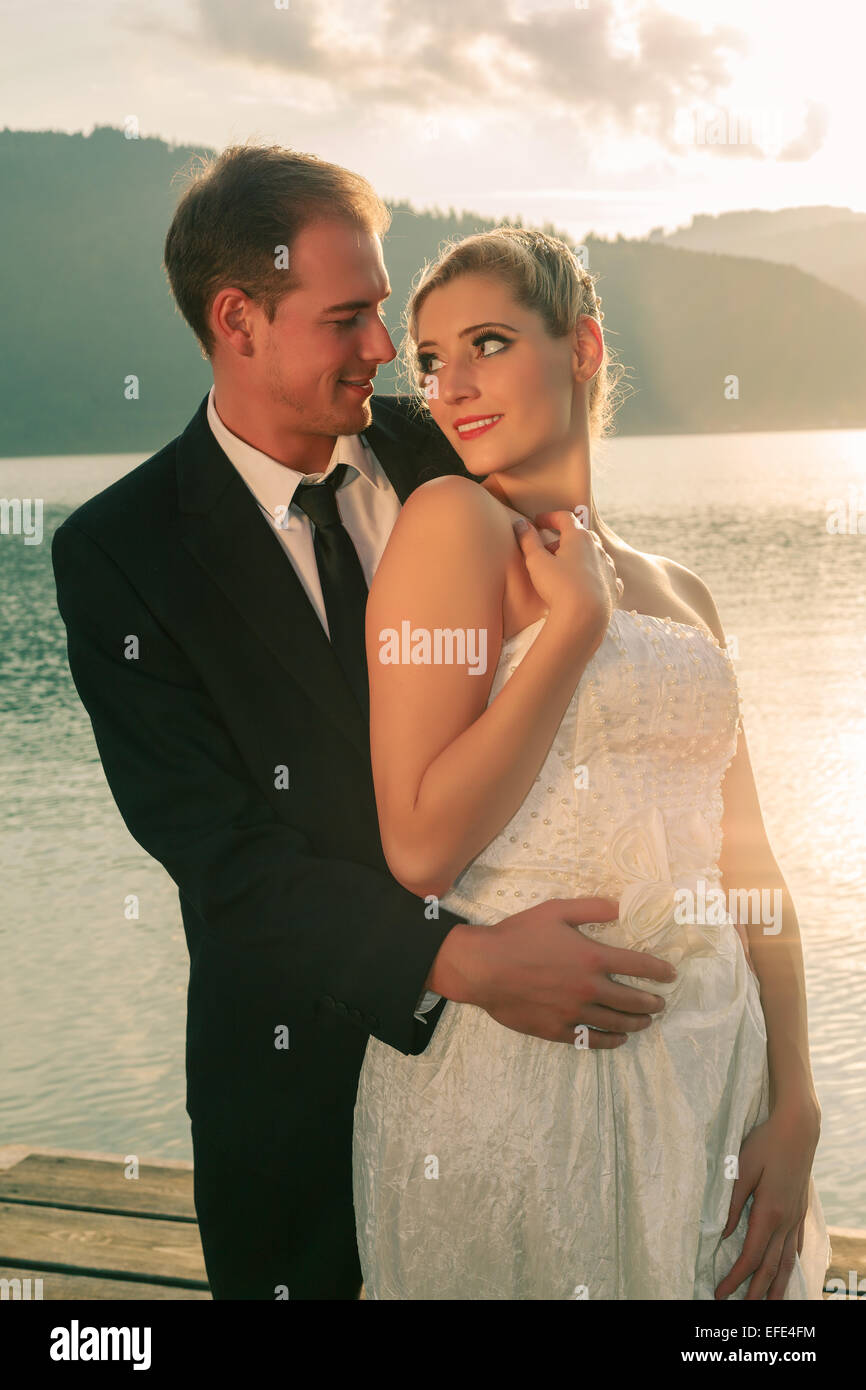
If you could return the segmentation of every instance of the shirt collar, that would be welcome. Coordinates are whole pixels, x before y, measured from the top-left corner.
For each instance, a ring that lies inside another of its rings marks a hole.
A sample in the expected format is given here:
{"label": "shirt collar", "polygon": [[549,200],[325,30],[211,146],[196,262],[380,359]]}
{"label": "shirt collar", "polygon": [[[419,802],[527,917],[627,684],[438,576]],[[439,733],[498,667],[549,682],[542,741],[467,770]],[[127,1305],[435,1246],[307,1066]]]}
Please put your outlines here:
{"label": "shirt collar", "polygon": [[[353,469],[372,486],[378,488],[380,484],[375,468],[372,452],[363,435],[337,436],[328,466],[323,472],[306,474],[281,463],[246,442],[229,430],[217,413],[215,402],[215,389],[212,385],[207,399],[207,416],[209,425],[218,444],[242,477],[264,511],[274,519],[284,518],[298,485],[303,482],[321,481],[343,462]],[[341,486],[346,486],[354,475],[350,470]]]}

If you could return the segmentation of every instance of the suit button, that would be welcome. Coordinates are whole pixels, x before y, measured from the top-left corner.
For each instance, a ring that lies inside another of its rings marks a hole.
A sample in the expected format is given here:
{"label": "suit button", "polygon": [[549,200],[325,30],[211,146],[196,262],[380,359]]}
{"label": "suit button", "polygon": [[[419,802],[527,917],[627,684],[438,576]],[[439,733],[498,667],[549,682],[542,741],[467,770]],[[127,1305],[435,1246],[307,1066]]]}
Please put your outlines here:
{"label": "suit button", "polygon": [[335,1000],[330,996],[325,995],[321,997],[320,1004],[325,1007],[332,1009],[335,1007]]}
{"label": "suit button", "polygon": [[378,1017],[374,1016],[370,1016],[367,1022],[368,1026],[372,1029],[376,1029],[379,1025],[379,1021]]}
{"label": "suit button", "polygon": [[337,1001],[334,1005],[335,1011],[344,1016],[348,1015],[348,1006],[342,1001]]}
{"label": "suit button", "polygon": [[349,1011],[352,1020],[359,1023],[364,1021],[364,1017],[361,1010],[354,1008]]}

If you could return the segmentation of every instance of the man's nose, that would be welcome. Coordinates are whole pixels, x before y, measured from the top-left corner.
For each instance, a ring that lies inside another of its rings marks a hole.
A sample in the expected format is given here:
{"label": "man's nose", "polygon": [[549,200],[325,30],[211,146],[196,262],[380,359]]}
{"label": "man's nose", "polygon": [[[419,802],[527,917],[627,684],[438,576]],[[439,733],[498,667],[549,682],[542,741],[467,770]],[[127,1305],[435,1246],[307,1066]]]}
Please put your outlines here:
{"label": "man's nose", "polygon": [[362,347],[362,357],[364,361],[381,364],[390,362],[396,357],[397,353],[384,322],[380,319],[377,327],[373,329],[369,339],[365,337]]}

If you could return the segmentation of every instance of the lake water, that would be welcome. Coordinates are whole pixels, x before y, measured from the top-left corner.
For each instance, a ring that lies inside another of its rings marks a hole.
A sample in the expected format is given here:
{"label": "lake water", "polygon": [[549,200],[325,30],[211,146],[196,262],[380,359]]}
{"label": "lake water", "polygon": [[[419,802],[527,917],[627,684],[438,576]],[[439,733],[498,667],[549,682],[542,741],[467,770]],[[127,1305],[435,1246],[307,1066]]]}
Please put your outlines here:
{"label": "lake water", "polygon": [[[606,445],[595,490],[604,515],[632,545],[680,560],[709,582],[729,638],[735,638],[745,723],[769,837],[793,895],[804,940],[813,1064],[824,1117],[815,1173],[829,1222],[866,1227],[866,602],[866,534],[831,534],[827,511],[836,499],[866,515],[866,431],[631,438]],[[21,535],[0,535],[0,867],[3,887],[0,1141],[174,1158],[191,1158],[183,1070],[187,958],[174,885],[128,835],[106,787],[87,718],[70,682],[50,563],[50,534],[72,508],[141,461],[125,457],[0,460],[0,497],[44,498],[44,540],[28,546]],[[127,921],[123,904],[130,893],[139,896],[140,917]]]}

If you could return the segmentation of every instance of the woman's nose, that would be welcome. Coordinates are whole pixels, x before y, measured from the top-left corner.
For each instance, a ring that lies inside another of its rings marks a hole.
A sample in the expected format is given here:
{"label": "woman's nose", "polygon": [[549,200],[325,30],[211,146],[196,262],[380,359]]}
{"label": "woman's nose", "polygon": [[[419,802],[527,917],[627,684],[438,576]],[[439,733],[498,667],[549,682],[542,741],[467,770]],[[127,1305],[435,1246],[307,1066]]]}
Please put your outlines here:
{"label": "woman's nose", "polygon": [[475,384],[471,370],[458,367],[451,367],[437,374],[439,379],[439,398],[450,404],[456,404],[467,399],[477,399],[479,392]]}

